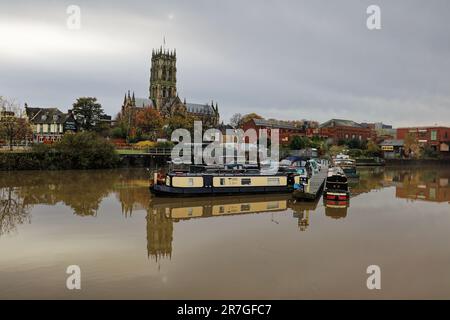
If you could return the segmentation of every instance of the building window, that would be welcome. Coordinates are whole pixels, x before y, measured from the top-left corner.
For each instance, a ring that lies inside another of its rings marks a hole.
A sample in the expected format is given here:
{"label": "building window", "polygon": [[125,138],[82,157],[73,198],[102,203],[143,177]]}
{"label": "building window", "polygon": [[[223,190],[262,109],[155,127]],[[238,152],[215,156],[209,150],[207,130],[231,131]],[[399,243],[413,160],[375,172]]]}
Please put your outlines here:
{"label": "building window", "polygon": [[244,185],[251,185],[251,179],[249,178],[244,178],[242,179],[241,180],[241,184]]}
{"label": "building window", "polygon": [[438,131],[434,130],[432,131],[431,132],[431,141],[436,141],[437,139],[437,132]]}

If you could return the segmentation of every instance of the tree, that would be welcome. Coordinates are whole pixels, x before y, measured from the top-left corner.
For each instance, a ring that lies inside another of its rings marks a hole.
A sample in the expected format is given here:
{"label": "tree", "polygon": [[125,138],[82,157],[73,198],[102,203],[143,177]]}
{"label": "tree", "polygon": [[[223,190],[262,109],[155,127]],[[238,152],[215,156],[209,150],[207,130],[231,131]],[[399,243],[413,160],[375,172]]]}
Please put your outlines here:
{"label": "tree", "polygon": [[245,123],[253,119],[263,119],[263,117],[255,113],[249,113],[251,114],[247,114],[243,116],[242,116],[241,120],[240,125],[241,126]]}
{"label": "tree", "polygon": [[32,135],[32,131],[30,126],[26,119],[22,110],[14,101],[10,101],[0,96],[0,136],[8,142],[11,151],[13,150],[13,146],[15,141],[25,140]]}
{"label": "tree", "polygon": [[137,111],[135,119],[136,127],[141,130],[142,134],[149,135],[151,139],[156,140],[158,134],[161,130],[164,122],[162,117],[159,111],[153,108],[143,108]]}
{"label": "tree", "polygon": [[374,141],[370,140],[367,144],[367,153],[372,156],[380,156],[381,152],[381,150],[380,148]]}
{"label": "tree", "polygon": [[73,112],[76,119],[78,123],[81,128],[88,131],[93,130],[99,128],[100,120],[104,113],[101,104],[96,101],[98,100],[94,97],[79,97],[73,105]]}
{"label": "tree", "polygon": [[165,127],[164,125],[166,135],[170,138],[172,132],[177,129],[181,128],[186,129],[192,133],[193,133],[194,120],[195,120],[193,116],[192,116],[188,114],[184,116],[180,115],[175,115],[167,119],[166,118]]}
{"label": "tree", "polygon": [[230,119],[230,125],[234,128],[236,129],[241,127],[242,121],[242,115],[239,113],[235,113]]}
{"label": "tree", "polygon": [[289,146],[291,150],[299,150],[307,148],[310,145],[309,140],[310,139],[299,136],[294,136],[291,141]]}
{"label": "tree", "polygon": [[408,133],[405,138],[404,141],[405,154],[409,157],[412,158],[418,157],[420,154],[420,146],[416,137],[412,134]]}

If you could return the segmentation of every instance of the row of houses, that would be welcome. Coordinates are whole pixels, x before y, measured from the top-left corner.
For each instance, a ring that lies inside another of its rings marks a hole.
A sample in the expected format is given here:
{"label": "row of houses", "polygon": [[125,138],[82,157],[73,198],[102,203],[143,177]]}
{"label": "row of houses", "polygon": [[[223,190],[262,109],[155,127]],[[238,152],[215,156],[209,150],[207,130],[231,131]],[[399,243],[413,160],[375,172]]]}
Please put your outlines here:
{"label": "row of houses", "polygon": [[366,141],[374,138],[376,134],[374,128],[366,124],[360,124],[350,120],[336,119],[332,119],[320,125],[316,125],[316,122],[310,121],[303,121],[303,125],[298,125],[291,122],[272,120],[256,119],[252,119],[243,124],[243,130],[254,129],[258,134],[260,129],[266,129],[269,135],[272,129],[279,129],[280,144],[289,144],[294,136],[299,136],[312,137],[316,136],[328,139],[333,143],[337,143],[342,140],[349,140],[356,139],[362,141]]}
{"label": "row of houses", "polygon": [[428,127],[416,127],[400,128],[396,129],[396,135],[395,139],[386,139],[380,143],[381,148],[385,158],[393,158],[402,157],[405,153],[409,153],[412,151],[406,149],[410,148],[408,140],[415,142],[421,147],[427,147],[432,151],[446,157],[450,157],[450,127],[434,126]]}
{"label": "row of houses", "polygon": [[391,158],[403,156],[405,152],[405,140],[410,139],[417,142],[420,147],[427,147],[445,157],[450,157],[450,127],[435,126],[425,127],[421,127],[393,128],[392,126],[381,123],[358,123],[352,120],[336,119],[332,119],[318,126],[314,125],[308,125],[308,121],[301,127],[290,122],[282,121],[258,119],[252,119],[243,124],[243,130],[254,129],[258,134],[260,129],[266,129],[269,135],[271,130],[275,129],[279,129],[280,144],[288,145],[291,142],[294,136],[317,137],[328,139],[329,142],[335,144],[344,141],[352,140],[367,141],[371,140],[379,144],[386,158]]}
{"label": "row of houses", "polygon": [[[32,141],[38,143],[52,143],[60,140],[63,135],[67,132],[75,132],[79,130],[79,126],[71,109],[66,114],[57,108],[47,108],[29,107],[25,104],[25,116],[31,127],[33,134]],[[104,115],[99,121],[111,125],[111,116]]]}

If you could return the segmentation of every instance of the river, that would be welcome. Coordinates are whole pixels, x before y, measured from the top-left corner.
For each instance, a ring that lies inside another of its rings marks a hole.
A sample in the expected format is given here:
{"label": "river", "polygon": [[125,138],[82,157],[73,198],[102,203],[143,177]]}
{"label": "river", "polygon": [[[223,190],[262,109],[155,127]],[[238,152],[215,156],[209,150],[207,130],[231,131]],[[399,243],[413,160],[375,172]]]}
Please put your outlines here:
{"label": "river", "polygon": [[[450,168],[374,168],[360,169],[361,178],[351,184],[352,196],[348,207],[328,207],[321,199],[314,203],[296,203],[287,195],[273,195],[191,199],[153,198],[149,193],[145,170],[0,172],[0,299],[24,298],[29,299],[108,299],[112,298],[131,299],[331,299],[450,298]],[[81,269],[81,290],[68,290],[66,268],[75,264]],[[367,285],[367,268],[373,264],[381,269],[381,290],[368,290]]]}

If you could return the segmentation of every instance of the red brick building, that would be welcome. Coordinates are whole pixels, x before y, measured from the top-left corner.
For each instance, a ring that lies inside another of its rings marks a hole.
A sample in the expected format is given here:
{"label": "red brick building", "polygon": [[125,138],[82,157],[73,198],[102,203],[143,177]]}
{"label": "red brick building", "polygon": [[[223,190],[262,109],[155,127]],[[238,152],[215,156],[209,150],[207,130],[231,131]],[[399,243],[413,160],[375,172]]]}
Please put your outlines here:
{"label": "red brick building", "polygon": [[267,129],[268,137],[272,136],[271,135],[271,130],[278,129],[279,131],[280,144],[289,144],[291,141],[293,136],[306,136],[306,127],[298,127],[292,124],[285,122],[272,120],[258,119],[252,119],[243,124],[242,129],[245,131],[249,129],[253,129],[256,131],[258,139],[260,134],[259,130],[263,129]]}
{"label": "red brick building", "polygon": [[342,140],[349,140],[356,139],[362,141],[366,141],[373,138],[374,132],[370,127],[362,125],[353,121],[349,120],[336,119],[332,119],[320,125],[319,131],[320,136],[326,138],[331,139],[334,144]]}
{"label": "red brick building", "polygon": [[430,146],[433,150],[441,152],[445,156],[450,156],[450,127],[411,127],[409,128],[397,128],[397,138],[404,140],[409,136],[411,136],[418,141],[418,143],[424,146]]}

